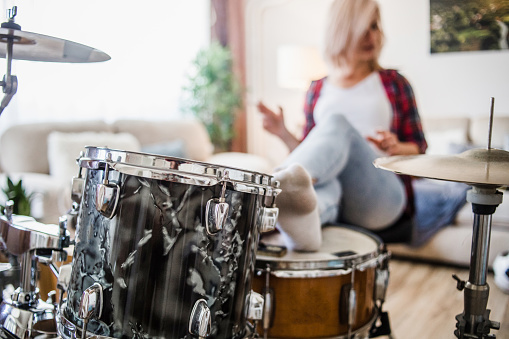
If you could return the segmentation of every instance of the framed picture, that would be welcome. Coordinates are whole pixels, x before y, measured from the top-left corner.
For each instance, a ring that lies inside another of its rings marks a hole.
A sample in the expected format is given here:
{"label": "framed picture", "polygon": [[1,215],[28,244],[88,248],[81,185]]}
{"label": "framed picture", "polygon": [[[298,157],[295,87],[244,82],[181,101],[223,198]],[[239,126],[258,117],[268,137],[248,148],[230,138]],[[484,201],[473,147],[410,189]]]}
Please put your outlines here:
{"label": "framed picture", "polygon": [[474,51],[491,50],[509,50],[509,0],[430,0],[430,53]]}

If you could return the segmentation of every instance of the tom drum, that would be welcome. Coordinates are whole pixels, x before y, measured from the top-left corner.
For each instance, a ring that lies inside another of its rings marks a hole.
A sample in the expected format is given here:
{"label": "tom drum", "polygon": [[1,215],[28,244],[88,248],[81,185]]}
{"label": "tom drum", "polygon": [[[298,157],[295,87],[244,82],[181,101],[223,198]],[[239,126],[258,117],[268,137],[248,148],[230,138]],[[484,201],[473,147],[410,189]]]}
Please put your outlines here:
{"label": "tom drum", "polygon": [[388,254],[383,250],[381,239],[366,231],[351,227],[328,226],[322,229],[323,243],[318,252],[296,252],[290,251],[279,257],[258,254],[256,261],[256,276],[253,283],[253,289],[264,296],[265,300],[264,312],[262,324],[259,328],[259,333],[270,338],[367,338],[371,327],[377,316],[376,300],[384,293],[388,278],[387,269]]}
{"label": "tom drum", "polygon": [[79,160],[83,188],[77,226],[71,276],[66,299],[60,310],[59,332],[63,338],[85,337],[118,338],[246,338],[250,308],[253,295],[251,288],[255,265],[255,255],[260,232],[275,225],[277,210],[273,203],[279,190],[277,181],[265,174],[182,159],[89,146]]}

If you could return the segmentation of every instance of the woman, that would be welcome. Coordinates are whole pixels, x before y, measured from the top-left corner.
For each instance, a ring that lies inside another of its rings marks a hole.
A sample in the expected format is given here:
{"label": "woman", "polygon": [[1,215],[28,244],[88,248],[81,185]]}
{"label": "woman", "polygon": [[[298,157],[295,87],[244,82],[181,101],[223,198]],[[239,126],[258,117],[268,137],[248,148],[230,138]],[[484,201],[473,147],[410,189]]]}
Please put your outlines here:
{"label": "woman", "polygon": [[[424,153],[427,147],[423,133],[412,89],[407,80],[395,70],[384,70],[378,63],[383,41],[379,8],[375,0],[337,0],[332,3],[326,28],[324,57],[329,69],[328,77],[312,82],[307,93],[305,107],[306,123],[302,142],[294,136],[285,128],[282,108],[276,113],[260,102],[257,107],[264,116],[264,128],[282,139],[291,151],[282,168],[287,170],[302,167],[310,176],[316,195],[320,224],[340,221],[374,230],[382,230],[392,225],[401,218],[404,213],[411,215],[413,211],[413,188],[409,177],[398,177],[395,173],[377,169],[372,165],[373,159],[385,155],[410,155]],[[275,176],[282,181],[282,201],[280,226],[282,233],[294,241],[290,248],[313,250],[320,241],[316,226],[297,228],[287,221],[288,216],[285,189],[290,187],[292,181],[286,183],[284,170]],[[447,208],[445,221],[449,221],[456,213],[458,202],[463,205],[465,198],[462,188],[462,196],[454,201],[452,208]]]}

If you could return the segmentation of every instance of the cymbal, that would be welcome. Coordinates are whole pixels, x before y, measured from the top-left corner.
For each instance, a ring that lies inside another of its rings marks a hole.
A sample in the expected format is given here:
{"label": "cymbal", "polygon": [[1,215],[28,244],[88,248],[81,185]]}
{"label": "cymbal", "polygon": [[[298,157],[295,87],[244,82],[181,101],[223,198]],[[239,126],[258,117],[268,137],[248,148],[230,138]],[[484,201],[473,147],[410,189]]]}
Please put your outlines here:
{"label": "cymbal", "polygon": [[454,155],[430,155],[398,156],[386,157],[375,159],[374,163],[375,167],[391,171],[397,173],[426,178],[460,182],[472,185],[489,185],[504,186],[509,185],[509,152],[497,149],[471,149],[460,154]]}
{"label": "cymbal", "polygon": [[7,52],[7,43],[9,39],[13,39],[13,51],[12,58],[19,60],[54,62],[75,63],[85,63],[106,61],[111,59],[109,55],[97,49],[71,41],[35,33],[9,28],[2,27],[0,30],[0,57],[6,58]]}

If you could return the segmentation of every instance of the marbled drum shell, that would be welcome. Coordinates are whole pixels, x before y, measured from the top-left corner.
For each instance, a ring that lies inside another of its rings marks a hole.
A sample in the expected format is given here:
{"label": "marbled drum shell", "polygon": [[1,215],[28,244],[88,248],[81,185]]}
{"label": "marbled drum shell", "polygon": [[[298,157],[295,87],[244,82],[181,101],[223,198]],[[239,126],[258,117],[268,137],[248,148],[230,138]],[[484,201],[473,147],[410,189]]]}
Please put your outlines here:
{"label": "marbled drum shell", "polygon": [[102,183],[104,174],[103,169],[87,169],[76,234],[76,242],[72,267],[72,274],[64,316],[80,328],[83,324],[78,315],[80,300],[83,291],[97,281],[104,287],[104,303],[101,319],[89,321],[88,331],[100,335],[118,338],[192,338],[188,331],[190,315],[196,300],[205,299],[212,315],[212,332],[210,338],[242,338],[245,332],[247,303],[255,262],[255,255],[263,213],[264,195],[234,191],[228,183],[225,198],[230,207],[228,218],[224,229],[212,236],[205,231],[205,209],[208,199],[218,198],[221,194],[222,185],[200,186],[139,177],[110,171],[110,183],[118,183],[121,193],[115,216],[111,219],[102,216],[95,207],[96,185]]}

